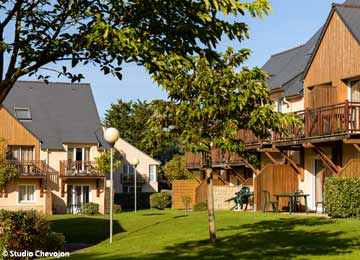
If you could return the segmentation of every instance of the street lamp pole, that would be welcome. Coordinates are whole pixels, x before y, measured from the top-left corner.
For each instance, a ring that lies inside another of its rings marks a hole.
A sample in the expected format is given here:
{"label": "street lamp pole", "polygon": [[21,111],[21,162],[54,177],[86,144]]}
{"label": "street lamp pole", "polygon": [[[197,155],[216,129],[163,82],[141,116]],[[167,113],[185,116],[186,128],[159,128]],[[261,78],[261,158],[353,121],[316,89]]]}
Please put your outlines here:
{"label": "street lamp pole", "polygon": [[113,148],[120,135],[118,130],[115,128],[109,128],[105,130],[104,134],[104,138],[106,142],[110,145],[110,235],[109,242],[112,243],[113,239],[112,240],[113,234]]}
{"label": "street lamp pole", "polygon": [[134,168],[134,212],[138,211],[137,210],[137,170],[136,168],[139,163],[140,162],[138,158],[136,158],[131,162],[133,163],[131,163]]}

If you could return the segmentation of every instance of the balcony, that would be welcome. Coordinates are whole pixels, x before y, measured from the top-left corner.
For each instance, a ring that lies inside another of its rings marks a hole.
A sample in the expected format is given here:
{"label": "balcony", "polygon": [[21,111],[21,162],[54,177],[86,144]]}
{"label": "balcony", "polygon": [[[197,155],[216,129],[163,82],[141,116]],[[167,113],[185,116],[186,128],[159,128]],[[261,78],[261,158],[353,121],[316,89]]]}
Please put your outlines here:
{"label": "balcony", "polygon": [[302,121],[302,125],[295,127],[284,127],[288,128],[288,134],[286,135],[273,134],[271,142],[277,144],[287,143],[293,141],[293,144],[300,144],[306,142],[310,142],[327,141],[343,139],[345,137],[343,136],[360,134],[360,102],[350,102],[346,101],[346,102],[314,109],[301,111],[296,113],[296,117]]}
{"label": "balcony", "polygon": [[[124,184],[134,184],[135,180],[133,173],[132,175],[122,174],[121,177],[121,183]],[[139,184],[144,184],[149,181],[148,177],[138,174],[136,176],[136,183]]]}
{"label": "balcony", "polygon": [[60,177],[65,178],[86,178],[88,177],[103,178],[105,177],[103,173],[101,173],[97,170],[96,163],[95,161],[73,161],[70,160],[66,161],[60,161]]}
{"label": "balcony", "polygon": [[17,169],[17,172],[20,178],[43,178],[44,178],[44,180],[49,172],[50,168],[46,163],[45,161],[26,161],[11,160],[7,161],[9,165],[11,165]]}
{"label": "balcony", "polygon": [[[247,150],[254,150],[264,145],[291,146],[301,145],[305,143],[334,141],[343,139],[353,135],[360,135],[360,102],[349,102],[347,101],[342,103],[296,112],[295,116],[303,123],[299,126],[282,126],[289,131],[285,134],[272,133],[270,138],[265,140],[261,140],[254,135],[251,131],[245,130],[239,131],[238,138],[244,142]],[[214,149],[212,153],[213,167],[227,165],[231,166],[244,165],[241,159],[237,154],[229,153],[223,153],[218,149]],[[205,164],[202,158],[201,154],[187,153],[185,159],[187,169],[197,169]]]}

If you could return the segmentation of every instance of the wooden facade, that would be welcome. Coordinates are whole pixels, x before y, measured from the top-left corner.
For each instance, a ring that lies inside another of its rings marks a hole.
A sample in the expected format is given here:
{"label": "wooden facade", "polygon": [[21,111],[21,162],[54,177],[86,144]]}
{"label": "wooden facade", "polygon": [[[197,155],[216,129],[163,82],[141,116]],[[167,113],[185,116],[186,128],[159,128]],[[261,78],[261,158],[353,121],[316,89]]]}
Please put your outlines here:
{"label": "wooden facade", "polygon": [[342,169],[339,174],[339,176],[344,177],[360,178],[360,159],[353,159],[349,161]]}
{"label": "wooden facade", "polygon": [[[360,45],[349,30],[340,17],[335,11],[330,18],[326,31],[314,56],[304,80],[304,100],[305,108],[310,108],[311,105],[309,97],[312,88],[316,88],[325,84],[331,84],[331,86],[336,87],[336,97],[329,97],[329,105],[343,102],[348,99],[347,90],[347,80],[355,78],[360,76]],[[318,91],[315,99],[321,102],[324,97],[323,92]]]}
{"label": "wooden facade", "polygon": [[0,138],[4,138],[8,145],[31,146],[35,147],[35,160],[40,160],[40,141],[15,118],[4,108],[0,108]]}
{"label": "wooden facade", "polygon": [[[263,168],[261,172],[255,179],[254,184],[254,188],[256,209],[259,211],[263,210],[264,206],[265,199],[264,190],[269,191],[271,200],[275,200],[274,194],[288,194],[293,193],[298,190],[299,184],[299,175],[295,171],[290,165],[281,165],[269,164]],[[279,208],[280,210],[288,206],[288,202],[287,199],[280,199]]]}
{"label": "wooden facade", "polygon": [[177,209],[185,209],[185,202],[184,200],[188,198],[190,200],[189,205],[188,205],[190,209],[196,203],[196,199],[195,190],[199,185],[200,184],[196,181],[192,180],[174,180],[172,184],[172,208]]}

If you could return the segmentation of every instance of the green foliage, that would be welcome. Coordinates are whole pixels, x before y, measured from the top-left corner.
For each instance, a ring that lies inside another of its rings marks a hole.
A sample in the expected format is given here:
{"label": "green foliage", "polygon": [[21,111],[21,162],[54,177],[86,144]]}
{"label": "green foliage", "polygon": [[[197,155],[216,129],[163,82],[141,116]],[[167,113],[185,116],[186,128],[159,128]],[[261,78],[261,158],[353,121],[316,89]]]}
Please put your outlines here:
{"label": "green foliage", "polygon": [[326,183],[325,206],[326,211],[333,217],[338,218],[356,217],[360,218],[360,179],[358,178],[332,177],[327,179]]}
{"label": "green foliage", "polygon": [[7,185],[7,183],[8,183],[18,177],[18,173],[16,168],[12,165],[7,162],[6,157],[6,153],[7,145],[5,141],[1,139],[0,140],[0,187],[3,187]]}
{"label": "green foliage", "polygon": [[158,192],[160,193],[155,193],[151,195],[150,196],[150,207],[153,209],[158,209],[162,210],[171,206],[171,193],[169,192]]}
{"label": "green foliage", "polygon": [[154,112],[153,107],[146,102],[139,101],[133,102],[125,102],[119,99],[116,104],[112,104],[110,109],[106,111],[104,124],[108,127],[114,127],[119,129],[122,138],[139,149],[159,160],[164,163],[170,160],[173,156],[175,154],[179,153],[180,142],[174,138],[157,140],[158,142],[154,145],[150,147],[143,141],[148,133],[146,128],[144,128],[148,120]]}
{"label": "green foliage", "polygon": [[121,213],[122,209],[121,205],[119,204],[113,204],[113,211],[116,215],[116,213]]}
{"label": "green foliage", "polygon": [[9,251],[11,250],[19,252],[25,250],[35,252],[35,250],[51,251],[51,252],[61,250],[62,252],[65,242],[64,236],[62,234],[51,232],[49,223],[45,217],[35,211],[17,211],[15,212],[0,210],[0,229],[2,233],[0,240],[0,251],[6,250]]}
{"label": "green foliage", "polygon": [[193,176],[191,172],[186,169],[185,164],[185,157],[180,155],[175,155],[170,161],[165,164],[162,168],[165,174],[166,179],[171,183],[174,180],[184,180],[193,179]]}
{"label": "green foliage", "polygon": [[[150,130],[146,141],[152,143],[159,139],[176,136],[183,141],[186,150],[196,152],[202,152],[209,156],[212,148],[219,148],[224,151],[238,152],[247,155],[243,152],[244,146],[243,140],[239,140],[238,136],[239,130],[250,130],[257,136],[261,138],[271,137],[271,130],[282,134],[286,131],[283,125],[294,125],[300,123],[290,115],[283,115],[275,111],[270,96],[270,91],[267,87],[265,81],[268,75],[258,68],[250,69],[244,66],[238,73],[238,68],[245,62],[250,54],[249,49],[242,49],[236,53],[230,47],[226,52],[220,55],[216,62],[210,62],[204,56],[189,58],[189,65],[180,66],[171,60],[164,61],[164,66],[168,71],[172,71],[172,75],[160,73],[155,73],[154,78],[169,94],[169,101],[155,101],[151,104],[155,107],[155,112],[146,124]],[[164,128],[169,130],[164,132]]]}
{"label": "green foliage", "polygon": [[81,214],[90,215],[91,215],[99,214],[99,204],[91,202],[87,203],[82,204],[81,209]]}
{"label": "green foliage", "polygon": [[208,209],[208,205],[207,201],[203,201],[205,202],[200,202],[193,205],[193,211],[207,211]]}
{"label": "green foliage", "polygon": [[[102,152],[99,157],[95,158],[96,164],[96,168],[99,173],[106,174],[106,173],[110,173],[110,162],[111,158],[110,156],[110,152]],[[120,161],[116,159],[120,156],[116,151],[114,155],[113,166],[113,171],[116,171],[121,165],[121,161]]]}
{"label": "green foliage", "polygon": [[[180,63],[185,62],[188,55],[195,53],[205,53],[209,60],[214,60],[217,56],[214,50],[224,36],[241,41],[248,36],[248,27],[245,23],[235,20],[226,18],[227,15],[238,16],[248,11],[250,15],[260,17],[270,11],[268,0],[256,0],[250,3],[237,0],[227,0],[221,1],[215,0],[185,1],[181,0],[165,1],[137,1],[111,0],[97,1],[87,0],[70,2],[61,0],[49,1],[17,1],[3,0],[0,5],[4,15],[0,23],[0,36],[2,40],[0,47],[1,54],[9,53],[9,59],[5,59],[8,64],[1,64],[0,68],[7,68],[6,72],[0,71],[6,77],[0,81],[0,105],[17,79],[25,75],[37,75],[39,79],[48,80],[49,74],[39,73],[39,69],[44,69],[69,78],[73,81],[80,81],[84,76],[80,74],[74,74],[68,69],[80,65],[97,65],[104,74],[112,74],[120,79],[122,75],[121,71],[123,62],[134,62],[140,65],[145,65],[150,73],[163,70],[163,62],[168,59],[169,55]],[[45,66],[58,61],[69,61],[61,68],[46,68]],[[4,37],[8,34],[14,35],[14,37]]]}

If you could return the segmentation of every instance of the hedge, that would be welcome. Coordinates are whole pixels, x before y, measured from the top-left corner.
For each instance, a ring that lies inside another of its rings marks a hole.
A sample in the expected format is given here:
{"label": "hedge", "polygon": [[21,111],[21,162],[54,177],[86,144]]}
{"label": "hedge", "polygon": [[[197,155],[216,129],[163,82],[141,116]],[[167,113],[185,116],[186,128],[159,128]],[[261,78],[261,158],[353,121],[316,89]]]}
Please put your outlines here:
{"label": "hedge", "polygon": [[360,178],[336,177],[332,177],[327,179],[326,183],[325,202],[325,208],[329,215],[335,218],[360,217]]}
{"label": "hedge", "polygon": [[[121,209],[124,210],[133,210],[134,208],[134,193],[116,193],[114,199],[114,203],[120,205]],[[141,192],[137,193],[137,209],[150,209],[150,202],[149,198],[152,193],[139,193]]]}
{"label": "hedge", "polygon": [[81,214],[90,215],[100,214],[99,213],[99,204],[91,202],[87,203],[82,204],[81,210]]}

